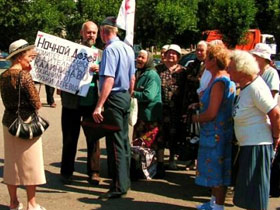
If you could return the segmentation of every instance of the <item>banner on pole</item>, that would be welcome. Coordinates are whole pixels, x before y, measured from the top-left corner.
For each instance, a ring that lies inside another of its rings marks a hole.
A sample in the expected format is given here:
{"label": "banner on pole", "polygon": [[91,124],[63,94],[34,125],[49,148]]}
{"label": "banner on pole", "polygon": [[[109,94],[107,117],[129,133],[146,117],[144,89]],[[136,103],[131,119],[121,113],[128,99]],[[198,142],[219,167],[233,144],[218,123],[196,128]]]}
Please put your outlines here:
{"label": "banner on pole", "polygon": [[116,22],[118,27],[124,30],[126,30],[126,35],[124,41],[131,46],[133,46],[134,32],[134,28],[135,10],[135,0],[123,0],[121,6],[119,10],[118,16]]}
{"label": "banner on pole", "polygon": [[98,49],[93,49],[58,37],[39,31],[38,31],[35,43],[36,49],[38,54],[33,62],[31,74],[34,80],[48,85],[64,91],[82,96],[86,96],[91,82],[93,73],[89,71],[91,65],[98,62]]}

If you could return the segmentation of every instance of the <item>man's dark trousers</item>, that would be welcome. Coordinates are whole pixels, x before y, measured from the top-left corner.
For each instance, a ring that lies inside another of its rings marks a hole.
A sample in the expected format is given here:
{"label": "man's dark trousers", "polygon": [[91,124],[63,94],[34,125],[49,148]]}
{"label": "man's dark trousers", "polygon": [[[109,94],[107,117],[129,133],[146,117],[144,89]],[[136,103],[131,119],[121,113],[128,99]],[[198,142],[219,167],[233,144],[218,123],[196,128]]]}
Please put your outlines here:
{"label": "man's dark trousers", "polygon": [[112,182],[110,190],[115,192],[126,193],[130,186],[130,159],[131,155],[129,139],[128,134],[128,120],[130,105],[130,95],[127,90],[124,92],[111,92],[105,104],[105,110],[110,108],[113,112],[113,114],[121,129],[120,131],[111,134],[106,136],[107,159],[109,176],[112,178]]}
{"label": "man's dark trousers", "polygon": [[55,88],[51,87],[52,86],[45,85],[45,89],[47,98],[47,102],[50,106],[51,105],[55,102],[54,99],[53,95],[54,95]]}
{"label": "man's dark trousers", "polygon": [[[63,146],[61,168],[61,175],[68,177],[72,176],[74,169],[75,158],[77,149],[77,145],[79,137],[81,124],[81,119],[84,117],[92,116],[92,111],[93,113],[94,106],[81,106],[77,109],[70,109],[63,107],[62,110],[62,124],[63,142]],[[89,135],[85,132],[86,139],[87,145],[87,173],[89,177],[94,173],[99,173],[100,165],[100,159],[99,161],[100,156],[99,141],[93,135]]]}

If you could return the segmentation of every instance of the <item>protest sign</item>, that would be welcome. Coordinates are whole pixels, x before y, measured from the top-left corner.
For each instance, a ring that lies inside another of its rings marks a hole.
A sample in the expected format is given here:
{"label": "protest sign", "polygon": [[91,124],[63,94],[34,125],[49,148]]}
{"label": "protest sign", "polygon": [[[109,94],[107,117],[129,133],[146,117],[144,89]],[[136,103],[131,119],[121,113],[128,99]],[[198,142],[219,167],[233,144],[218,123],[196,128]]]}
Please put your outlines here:
{"label": "protest sign", "polygon": [[38,31],[35,43],[36,49],[38,53],[33,63],[33,67],[31,73],[34,80],[48,85],[64,91],[82,96],[86,96],[91,82],[93,73],[89,71],[91,65],[98,62],[98,49],[93,49],[67,40],[48,34]]}

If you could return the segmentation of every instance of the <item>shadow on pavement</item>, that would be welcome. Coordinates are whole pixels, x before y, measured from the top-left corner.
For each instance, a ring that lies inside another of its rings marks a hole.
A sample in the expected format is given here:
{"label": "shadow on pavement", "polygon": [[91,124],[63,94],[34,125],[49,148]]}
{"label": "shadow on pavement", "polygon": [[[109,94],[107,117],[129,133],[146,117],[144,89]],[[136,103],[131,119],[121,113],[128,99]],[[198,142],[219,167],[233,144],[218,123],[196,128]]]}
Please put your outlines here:
{"label": "shadow on pavement", "polygon": [[[192,201],[196,202],[201,203],[207,202],[210,196],[210,192],[208,188],[199,186],[194,183],[195,176],[193,171],[193,174],[187,174],[184,172],[185,168],[183,166],[178,168],[182,170],[166,170],[165,180],[158,179],[154,179],[150,181],[144,180],[133,181],[131,185],[131,190],[136,192],[142,192],[167,197],[173,199],[180,199],[192,202]],[[84,194],[99,196],[101,194],[100,189],[108,190],[110,181],[107,175],[106,158],[101,158],[101,177],[106,179],[101,182],[99,186],[92,186],[85,182],[86,170],[86,157],[77,157],[75,164],[75,169],[76,173],[73,177],[73,181],[71,185],[63,185],[60,180],[60,174],[54,174],[48,171],[46,172],[47,182],[48,184],[42,186],[49,189],[48,192],[61,192],[59,193],[74,192]],[[92,203],[100,202],[103,203],[102,201],[95,199],[89,197],[89,198],[80,199],[81,202]],[[149,209],[156,205],[165,205],[167,204],[155,203],[147,203],[152,206]],[[174,206],[170,205],[167,209],[178,209],[178,206]],[[56,167],[60,167],[60,163],[52,163],[51,165]],[[116,199],[120,202],[128,202],[128,199]],[[76,176],[77,172],[83,175],[81,176]],[[107,209],[107,206],[100,208],[103,209]],[[136,202],[141,206],[142,202]],[[226,206],[233,206],[227,203],[226,203]],[[135,209],[141,209],[140,207]],[[108,203],[112,202],[110,200]],[[111,207],[109,205],[108,209]],[[159,209],[160,207],[155,208]]]}
{"label": "shadow on pavement", "polygon": [[[106,147],[105,149],[103,149],[105,148],[100,148],[101,155],[107,155]],[[79,149],[79,151],[84,152],[86,153],[87,151],[87,149]]]}
{"label": "shadow on pavement", "polygon": [[166,171],[166,173],[165,180],[167,181],[161,180],[153,179],[152,181],[142,180],[137,181],[132,183],[132,190],[141,192],[145,192],[163,196],[175,199],[179,199],[188,200],[199,202],[205,202],[205,200],[201,199],[197,199],[194,197],[199,196],[199,197],[204,196],[209,196],[210,194],[208,189],[200,187],[194,184],[194,178],[185,174],[181,173],[178,171]]}
{"label": "shadow on pavement", "polygon": [[79,201],[90,204],[100,204],[101,206],[100,208],[96,208],[96,209],[101,210],[121,209],[131,209],[136,210],[151,209],[155,209],[174,210],[188,210],[186,209],[193,210],[197,208],[195,208],[178,206],[178,205],[169,204],[157,202],[153,202],[135,201],[136,200],[130,198],[114,199],[103,201],[98,199],[94,199],[85,197],[84,198],[80,198]]}
{"label": "shadow on pavement", "polygon": [[[90,204],[97,204],[101,205],[100,210],[113,209],[125,209],[129,208],[134,210],[153,209],[175,210],[180,209],[196,209],[191,207],[183,207],[177,204],[168,204],[165,202],[161,203],[159,199],[157,202],[150,202],[138,201],[128,197],[120,199],[116,199],[105,201],[103,201],[93,197],[99,197],[103,192],[108,190],[110,181],[108,178],[107,171],[106,157],[101,157],[101,176],[103,179],[99,186],[92,186],[86,181],[87,177],[86,172],[86,156],[77,156],[75,163],[75,171],[71,185],[65,185],[61,182],[59,173],[53,173],[49,171],[46,171],[47,184],[42,186],[42,188],[37,192],[48,193],[64,193],[73,192],[83,195],[77,200],[83,203]],[[138,192],[162,196],[167,198],[183,200],[185,201],[202,203],[207,202],[210,196],[210,192],[208,188],[199,186],[194,183],[195,177],[195,172],[193,171],[187,174],[185,172],[185,167],[179,167],[180,170],[166,170],[165,180],[158,179],[154,179],[150,181],[144,180],[133,181],[131,185],[131,193],[137,196]],[[60,168],[60,162],[54,162],[49,165]],[[106,149],[102,149],[102,155],[106,155]],[[78,151],[86,152],[86,149],[81,149]],[[233,206],[226,202],[225,206]]]}
{"label": "shadow on pavement", "polygon": [[[132,183],[131,189],[134,191],[150,193],[174,199],[180,199],[192,202],[192,201],[200,203],[208,202],[211,195],[209,188],[196,185],[194,181],[195,179],[195,175],[186,174],[179,170],[175,171],[168,171],[167,169],[165,179],[167,181],[154,179],[150,181],[144,180],[140,180]],[[234,206],[231,204],[225,203],[225,206]],[[203,197],[207,197],[207,199],[201,198]]]}
{"label": "shadow on pavement", "polygon": [[[90,186],[87,182],[84,182],[85,178],[84,176],[79,176],[75,175],[74,174],[72,183],[68,185],[62,183],[60,179],[60,175],[58,174],[53,173],[49,171],[45,170],[47,182],[45,185],[42,185],[40,190],[36,190],[39,192],[48,193],[61,193],[74,192],[84,194],[92,194],[93,191],[92,190],[88,190]],[[46,190],[42,190],[42,188],[48,189]]]}
{"label": "shadow on pavement", "polygon": [[1,210],[5,210],[5,209],[9,210],[9,206],[7,206],[0,204],[0,208]]}

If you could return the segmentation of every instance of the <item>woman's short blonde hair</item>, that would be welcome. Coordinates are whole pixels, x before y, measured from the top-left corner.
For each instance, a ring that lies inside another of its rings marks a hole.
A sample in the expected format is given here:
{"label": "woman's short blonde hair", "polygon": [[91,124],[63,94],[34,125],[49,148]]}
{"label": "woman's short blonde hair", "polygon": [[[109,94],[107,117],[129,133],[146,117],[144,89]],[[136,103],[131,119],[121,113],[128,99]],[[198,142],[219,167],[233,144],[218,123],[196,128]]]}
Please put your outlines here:
{"label": "woman's short blonde hair", "polygon": [[222,44],[208,44],[207,49],[207,55],[210,60],[214,58],[215,60],[216,58],[216,62],[218,69],[222,70],[226,68],[230,60],[229,57],[229,52],[227,48]]}
{"label": "woman's short blonde hair", "polygon": [[230,59],[235,62],[237,72],[241,72],[247,75],[249,75],[251,76],[259,73],[259,67],[257,62],[253,55],[245,51],[239,50],[234,50],[231,52]]}

